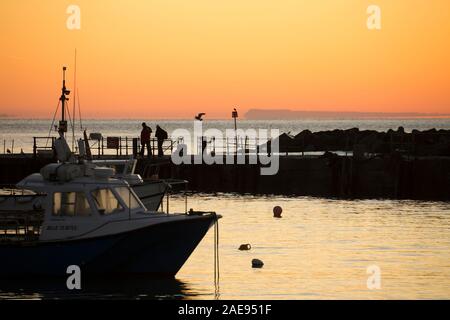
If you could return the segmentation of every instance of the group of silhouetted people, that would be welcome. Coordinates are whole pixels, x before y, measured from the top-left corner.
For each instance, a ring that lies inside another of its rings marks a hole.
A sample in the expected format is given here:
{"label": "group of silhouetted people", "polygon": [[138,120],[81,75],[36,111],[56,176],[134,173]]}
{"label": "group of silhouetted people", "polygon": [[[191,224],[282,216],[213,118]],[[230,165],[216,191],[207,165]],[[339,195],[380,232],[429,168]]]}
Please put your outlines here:
{"label": "group of silhouetted people", "polygon": [[[151,138],[152,129],[144,122],[142,123],[141,140],[141,149],[140,154],[143,158],[144,155],[145,149],[146,147],[147,149],[148,158],[152,156],[152,149],[150,144]],[[162,157],[164,154],[163,148],[163,144],[164,140],[168,138],[168,136],[167,132],[158,125],[157,124],[156,129],[155,136],[157,140],[158,153],[158,157]]]}

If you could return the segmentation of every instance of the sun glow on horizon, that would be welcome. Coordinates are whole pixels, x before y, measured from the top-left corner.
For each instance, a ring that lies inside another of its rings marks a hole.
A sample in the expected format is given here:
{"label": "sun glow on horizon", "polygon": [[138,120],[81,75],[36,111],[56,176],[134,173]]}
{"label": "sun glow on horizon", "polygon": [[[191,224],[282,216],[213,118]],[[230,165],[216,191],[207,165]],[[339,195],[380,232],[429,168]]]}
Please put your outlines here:
{"label": "sun glow on horizon", "polygon": [[[21,1],[5,0],[0,3],[0,115],[48,118],[52,116],[58,102],[61,83],[61,67],[66,64],[69,69],[67,87],[73,89],[74,50],[77,49],[77,84],[83,115],[88,118],[190,118],[198,112],[206,112],[209,118],[229,118],[232,107],[239,106],[241,114],[250,109],[280,109],[326,111],[450,113],[450,3],[446,0],[421,1],[415,0],[344,0],[297,1],[250,0],[246,1],[171,0],[135,1],[115,0],[75,1],[27,0]],[[367,6],[375,4],[381,8],[382,30],[367,30]],[[77,4],[81,10],[81,30],[69,30],[66,26],[67,6]]]}

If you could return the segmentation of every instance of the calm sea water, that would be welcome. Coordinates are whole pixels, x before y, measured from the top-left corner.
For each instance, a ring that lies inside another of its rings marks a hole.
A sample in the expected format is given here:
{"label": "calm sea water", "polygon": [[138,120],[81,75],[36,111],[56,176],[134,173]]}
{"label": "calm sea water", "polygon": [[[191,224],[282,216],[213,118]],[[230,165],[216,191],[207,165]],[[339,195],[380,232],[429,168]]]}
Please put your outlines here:
{"label": "calm sea water", "polygon": [[[174,280],[150,279],[141,278],[84,280],[81,292],[70,292],[64,288],[65,280],[11,280],[1,283],[0,298],[88,298],[179,299],[412,299],[448,299],[450,295],[450,203],[409,201],[375,200],[338,200],[304,197],[291,198],[270,196],[260,197],[224,194],[206,195],[198,194],[189,198],[189,206],[199,210],[214,210],[223,215],[219,227],[220,273],[219,290],[214,286],[213,229],[209,232]],[[367,268],[374,265],[380,268],[381,289],[371,289],[367,288]],[[181,196],[171,199],[171,209],[184,211],[184,200]],[[274,205],[280,205],[283,209],[283,218],[277,220],[271,216]],[[254,258],[260,259],[265,263],[262,269],[253,269],[250,262]],[[252,247],[250,251],[238,251],[239,244],[250,243]]]}
{"label": "calm sea water", "polygon": [[[263,120],[238,120],[238,127],[242,129],[278,129],[282,132],[289,132],[295,134],[305,129],[313,131],[340,129],[346,129],[357,127],[363,130],[381,130],[396,129],[402,125],[408,133],[414,129],[423,130],[434,128],[439,129],[450,129],[450,119],[380,119],[378,120],[275,120],[271,121]],[[52,124],[52,120],[6,119],[0,119],[0,153],[3,153],[3,142],[6,149],[12,149],[14,139],[14,152],[19,153],[22,148],[24,152],[32,152],[33,136],[47,137]],[[176,129],[186,129],[193,132],[193,120],[163,120],[159,121],[145,119],[141,120],[83,120],[83,128],[87,130],[88,134],[92,132],[100,132],[104,136],[138,137],[141,129],[141,122],[144,121],[155,130],[157,124],[166,129],[169,134]],[[203,129],[216,128],[223,132],[227,129],[233,129],[235,124],[230,120],[208,120],[203,122]],[[76,124],[76,137],[81,137],[82,131],[79,124]],[[55,132],[51,131],[51,136],[57,136]]]}

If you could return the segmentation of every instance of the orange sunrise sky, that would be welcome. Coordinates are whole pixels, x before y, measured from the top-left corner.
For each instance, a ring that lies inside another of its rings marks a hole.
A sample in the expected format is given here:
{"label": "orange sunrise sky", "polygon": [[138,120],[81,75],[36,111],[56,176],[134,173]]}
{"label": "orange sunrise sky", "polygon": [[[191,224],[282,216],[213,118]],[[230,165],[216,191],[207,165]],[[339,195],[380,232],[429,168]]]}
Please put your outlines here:
{"label": "orange sunrise sky", "polygon": [[[74,50],[78,51],[77,82],[84,118],[191,118],[196,112],[203,111],[210,118],[229,118],[231,109],[237,105],[242,113],[251,108],[274,109],[379,112],[405,112],[450,113],[450,0],[287,0],[281,1],[251,0],[1,0],[0,5],[0,114],[30,118],[52,118],[60,93],[62,65],[68,66],[68,88],[73,90]],[[382,30],[370,30],[366,27],[367,7],[372,4],[380,5]],[[73,3],[81,8],[81,30],[70,30],[66,27],[67,7]]]}

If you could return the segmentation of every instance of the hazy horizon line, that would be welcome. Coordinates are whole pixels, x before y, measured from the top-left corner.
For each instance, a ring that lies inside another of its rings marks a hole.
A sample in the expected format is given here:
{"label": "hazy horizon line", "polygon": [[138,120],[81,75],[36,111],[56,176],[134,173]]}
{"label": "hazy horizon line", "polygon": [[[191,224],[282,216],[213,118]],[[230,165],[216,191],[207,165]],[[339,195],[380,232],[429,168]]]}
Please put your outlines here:
{"label": "hazy horizon line", "polygon": [[[259,120],[321,120],[325,119],[330,120],[363,120],[414,119],[445,119],[450,118],[450,113],[442,113],[432,112],[428,113],[420,112],[376,112],[354,111],[335,111],[319,110],[321,111],[307,110],[277,109],[267,109],[251,108],[244,112],[242,117],[238,118],[240,120],[248,120],[252,121]],[[151,118],[134,116],[130,117],[116,116],[107,117],[93,116],[87,116],[81,120],[125,120],[148,121],[181,121],[194,120],[194,116],[190,117],[169,117]],[[51,118],[44,116],[24,116],[4,113],[0,115],[0,119],[40,120],[51,120]],[[210,117],[205,116],[205,121],[219,121],[232,120],[232,117]],[[300,118],[292,118],[292,116],[297,116]],[[75,122],[79,122],[78,118]]]}
{"label": "hazy horizon line", "polygon": [[[346,118],[338,117],[324,117],[320,118],[318,117],[311,117],[299,119],[300,118],[288,119],[269,119],[263,118],[257,119],[241,118],[237,121],[285,121],[308,120],[314,121],[315,120],[420,120],[418,119],[427,120],[450,119],[450,115],[443,115],[441,116],[408,116],[386,117],[350,117]],[[91,117],[87,118],[83,118],[82,122],[87,121],[100,121],[104,120],[106,121],[119,120],[134,121],[138,122],[153,121],[165,121],[169,122],[184,121],[194,121],[194,118],[124,118],[104,118],[106,117],[98,118]],[[47,120],[51,121],[51,118],[39,117],[20,117],[12,116],[4,117],[0,116],[0,120]],[[211,118],[209,119],[204,119],[203,122],[214,121],[231,121],[234,119],[228,118]],[[81,121],[76,121],[77,124]]]}
{"label": "hazy horizon line", "polygon": [[450,113],[445,113],[431,112],[427,113],[421,112],[385,112],[377,111],[373,112],[363,111],[332,111],[322,110],[318,111],[312,110],[302,110],[280,109],[260,109],[254,108],[249,110],[245,113],[245,117],[250,120],[276,120],[303,119],[307,118],[328,119],[393,119],[410,118],[414,119],[421,118],[450,118]]}

